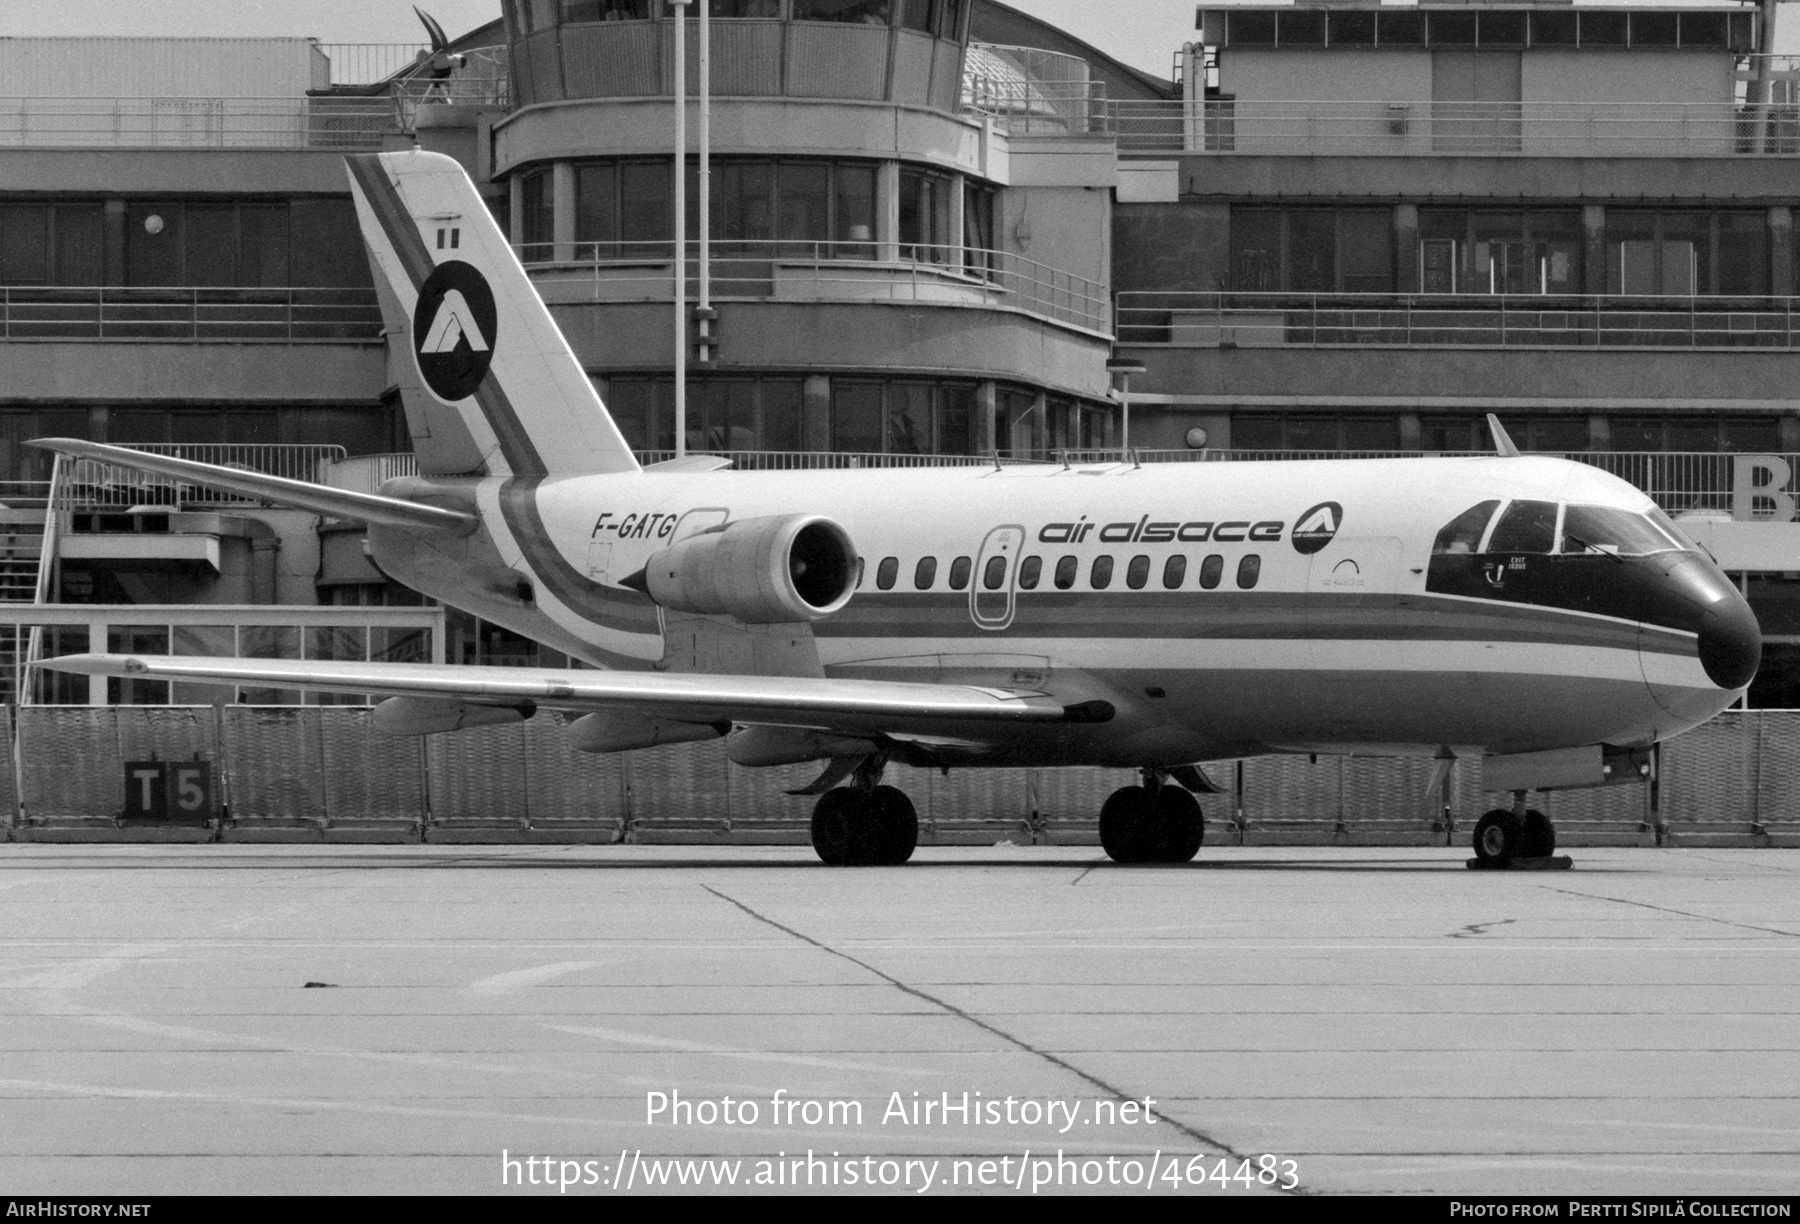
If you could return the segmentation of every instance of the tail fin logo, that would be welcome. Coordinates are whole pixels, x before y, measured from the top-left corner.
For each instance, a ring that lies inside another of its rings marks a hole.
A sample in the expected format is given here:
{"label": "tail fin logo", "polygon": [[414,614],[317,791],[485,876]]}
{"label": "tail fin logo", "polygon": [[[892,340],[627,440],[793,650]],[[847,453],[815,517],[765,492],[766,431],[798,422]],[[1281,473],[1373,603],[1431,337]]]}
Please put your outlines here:
{"label": "tail fin logo", "polygon": [[437,266],[421,288],[413,318],[413,346],[420,376],[434,394],[451,404],[473,395],[485,377],[492,362],[496,338],[497,311],[492,291],[479,271],[466,262],[452,260]]}

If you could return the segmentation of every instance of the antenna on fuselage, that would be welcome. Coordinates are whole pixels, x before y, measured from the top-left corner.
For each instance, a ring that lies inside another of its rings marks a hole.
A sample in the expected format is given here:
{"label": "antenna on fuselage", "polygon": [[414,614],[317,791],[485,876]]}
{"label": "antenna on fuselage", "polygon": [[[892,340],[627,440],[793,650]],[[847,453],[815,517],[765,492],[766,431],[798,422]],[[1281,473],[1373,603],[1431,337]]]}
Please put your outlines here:
{"label": "antenna on fuselage", "polygon": [[1496,414],[1488,413],[1486,418],[1493,440],[1497,455],[1501,457],[1520,457],[1521,453],[1501,423]]}

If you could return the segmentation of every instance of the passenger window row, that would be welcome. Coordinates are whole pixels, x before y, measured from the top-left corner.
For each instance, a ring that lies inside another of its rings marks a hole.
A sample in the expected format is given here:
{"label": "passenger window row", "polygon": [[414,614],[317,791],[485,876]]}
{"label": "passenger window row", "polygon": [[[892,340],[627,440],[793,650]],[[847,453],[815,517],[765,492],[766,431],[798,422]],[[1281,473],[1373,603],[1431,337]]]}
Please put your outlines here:
{"label": "passenger window row", "polygon": [[[1179,590],[1186,581],[1189,563],[1187,555],[1175,554],[1163,561],[1161,584],[1167,590]],[[1221,586],[1226,558],[1219,554],[1208,554],[1198,566],[1198,587],[1210,590]],[[1125,586],[1137,591],[1149,585],[1153,558],[1142,554],[1131,557],[1125,568]],[[1089,568],[1088,585],[1095,590],[1107,590],[1113,583],[1116,559],[1108,554],[1095,557]],[[1057,590],[1072,590],[1079,577],[1080,559],[1067,555],[1057,559],[1051,576]],[[1035,591],[1043,578],[1044,558],[1032,554],[1021,561],[1017,577],[1019,590]],[[994,555],[985,564],[980,578],[982,589],[999,591],[1006,583],[1008,558]],[[1260,579],[1261,555],[1248,554],[1238,560],[1235,585],[1246,590],[1254,588]],[[913,571],[913,587],[922,592],[936,585],[939,563],[934,555],[919,559]],[[948,575],[949,589],[960,591],[969,587],[973,566],[971,558],[962,555],[951,560]],[[877,568],[876,587],[883,591],[893,590],[898,582],[900,561],[892,556],[882,559]]]}

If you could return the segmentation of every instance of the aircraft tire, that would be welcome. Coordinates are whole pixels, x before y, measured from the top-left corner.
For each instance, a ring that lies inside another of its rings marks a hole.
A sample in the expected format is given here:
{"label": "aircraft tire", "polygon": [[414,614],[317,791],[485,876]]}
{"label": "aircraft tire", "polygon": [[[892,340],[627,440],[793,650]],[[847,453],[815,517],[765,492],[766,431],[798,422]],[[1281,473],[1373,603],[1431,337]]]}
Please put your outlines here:
{"label": "aircraft tire", "polygon": [[1556,846],[1556,835],[1554,825],[1544,813],[1535,809],[1526,811],[1520,857],[1547,858],[1554,854]]}
{"label": "aircraft tire", "polygon": [[1188,790],[1172,784],[1164,784],[1156,795],[1158,844],[1155,862],[1180,863],[1191,861],[1204,842],[1204,818],[1199,803]]}
{"label": "aircraft tire", "polygon": [[1140,786],[1123,787],[1112,793],[1105,802],[1100,815],[1099,830],[1102,847],[1110,858],[1121,864],[1153,861],[1159,848],[1157,809],[1148,790]]}
{"label": "aircraft tire", "polygon": [[869,797],[873,816],[878,854],[876,861],[879,865],[896,866],[909,862],[918,844],[919,824],[915,806],[904,792],[895,787],[883,785],[874,788]]}
{"label": "aircraft tire", "polygon": [[852,787],[838,787],[823,794],[815,806],[811,821],[811,839],[817,855],[827,866],[840,867],[869,865],[876,862],[877,843],[872,803]]}
{"label": "aircraft tire", "polygon": [[1509,809],[1493,809],[1479,820],[1473,834],[1473,847],[1477,860],[1487,867],[1507,867],[1515,857],[1523,857],[1525,853],[1525,822]]}

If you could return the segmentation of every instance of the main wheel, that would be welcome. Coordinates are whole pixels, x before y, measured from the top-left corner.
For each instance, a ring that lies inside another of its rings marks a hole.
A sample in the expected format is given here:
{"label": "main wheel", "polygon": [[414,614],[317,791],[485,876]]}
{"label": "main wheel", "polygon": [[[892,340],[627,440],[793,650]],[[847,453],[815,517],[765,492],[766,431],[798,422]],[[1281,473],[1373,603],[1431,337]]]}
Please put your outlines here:
{"label": "main wheel", "polygon": [[1204,833],[1203,813],[1197,801],[1189,791],[1173,784],[1164,784],[1156,795],[1158,844],[1155,861],[1173,863],[1191,861],[1203,843]]}
{"label": "main wheel", "polygon": [[1545,814],[1537,810],[1528,810],[1525,816],[1520,857],[1535,858],[1547,858],[1554,854],[1556,846],[1556,837],[1554,825]]}
{"label": "main wheel", "polygon": [[1100,815],[1099,828],[1102,847],[1111,859],[1120,863],[1138,863],[1152,860],[1158,849],[1158,809],[1149,791],[1140,785],[1118,789],[1105,801]]}
{"label": "main wheel", "polygon": [[1484,815],[1476,825],[1473,836],[1473,846],[1476,857],[1484,866],[1497,867],[1509,866],[1514,858],[1525,855],[1525,822],[1515,813],[1506,809],[1495,809]]}
{"label": "main wheel", "polygon": [[869,797],[872,810],[877,854],[875,862],[881,865],[900,865],[908,862],[917,846],[919,826],[916,810],[910,798],[898,788],[882,785],[874,788]]}
{"label": "main wheel", "polygon": [[811,820],[811,839],[816,852],[825,864],[836,867],[865,865],[874,861],[876,845],[873,805],[867,797],[853,788],[840,787],[826,792],[817,802]]}

